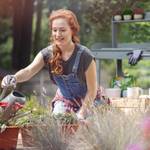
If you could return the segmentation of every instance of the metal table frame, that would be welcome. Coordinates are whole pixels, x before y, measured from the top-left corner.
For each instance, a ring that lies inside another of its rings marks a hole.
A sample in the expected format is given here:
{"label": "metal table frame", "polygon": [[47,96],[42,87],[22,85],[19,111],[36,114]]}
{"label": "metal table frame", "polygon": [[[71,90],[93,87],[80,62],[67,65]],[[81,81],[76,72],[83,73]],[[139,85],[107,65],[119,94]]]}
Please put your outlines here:
{"label": "metal table frame", "polygon": [[[122,60],[127,58],[127,53],[133,51],[133,50],[137,50],[138,48],[118,48],[117,38],[117,34],[118,24],[127,23],[144,22],[150,22],[150,12],[146,12],[144,18],[145,19],[137,20],[132,20],[124,21],[126,20],[116,21],[112,18],[112,22],[111,20],[112,26],[111,24],[112,30],[112,48],[106,48],[96,49],[92,49],[92,51],[96,58],[97,68],[98,81],[100,84],[100,60],[103,59],[115,59],[116,61],[116,74],[117,76],[121,76],[123,75],[122,66]],[[143,59],[150,59],[150,47],[146,48],[139,48],[140,50],[142,49],[143,51],[143,56],[142,54]]]}
{"label": "metal table frame", "polygon": [[[128,53],[136,49],[134,48],[101,48],[103,49],[98,49],[92,50],[92,52],[96,59],[97,71],[98,83],[100,83],[100,77],[101,79],[100,73],[101,75],[100,68],[101,68],[100,65],[100,61],[106,59],[111,59],[120,60],[122,61],[124,59],[128,59],[127,54]],[[147,60],[149,59],[150,61],[150,48],[148,49],[142,49],[143,51],[142,59],[147,59]],[[116,65],[116,74],[118,75],[124,75],[120,73],[121,74],[118,74],[118,69],[120,72],[119,68],[121,66]],[[141,48],[140,49],[141,51]]]}

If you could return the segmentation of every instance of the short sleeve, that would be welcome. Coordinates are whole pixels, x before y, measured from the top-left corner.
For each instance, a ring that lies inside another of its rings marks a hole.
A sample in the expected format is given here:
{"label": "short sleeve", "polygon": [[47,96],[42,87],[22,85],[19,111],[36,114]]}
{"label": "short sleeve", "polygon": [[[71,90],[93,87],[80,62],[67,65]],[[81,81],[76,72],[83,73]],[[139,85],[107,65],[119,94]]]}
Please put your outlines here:
{"label": "short sleeve", "polygon": [[91,51],[87,48],[86,47],[81,56],[80,62],[81,61],[80,63],[83,64],[83,71],[85,72],[91,63],[94,58],[95,61],[95,58]]}
{"label": "short sleeve", "polygon": [[41,50],[41,54],[42,54],[45,64],[48,64],[48,60],[51,58],[52,54],[52,46],[49,46]]}

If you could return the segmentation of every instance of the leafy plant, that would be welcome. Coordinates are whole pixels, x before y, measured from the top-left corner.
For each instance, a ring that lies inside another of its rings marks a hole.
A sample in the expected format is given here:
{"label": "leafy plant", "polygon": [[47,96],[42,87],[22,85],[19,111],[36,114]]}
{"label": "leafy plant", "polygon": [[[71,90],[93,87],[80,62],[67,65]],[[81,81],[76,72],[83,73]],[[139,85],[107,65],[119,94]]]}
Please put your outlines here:
{"label": "leafy plant", "polygon": [[122,15],[132,15],[133,14],[133,10],[130,8],[127,7],[123,10]]}
{"label": "leafy plant", "polygon": [[127,89],[127,87],[134,86],[135,86],[136,82],[135,77],[131,75],[127,74],[123,77],[114,77],[111,81],[111,87],[119,87],[122,91]]}
{"label": "leafy plant", "polygon": [[135,6],[134,10],[133,8],[133,13],[136,14],[144,14],[144,3],[142,2],[138,2]]}
{"label": "leafy plant", "polygon": [[37,100],[36,97],[31,96],[29,100],[27,100],[23,108],[18,111],[15,116],[6,122],[0,122],[0,127],[4,125],[5,124],[7,126],[17,126],[21,127],[24,126],[33,125],[35,121],[41,123],[45,115],[48,114],[48,110],[41,106],[40,105]]}
{"label": "leafy plant", "polygon": [[70,113],[66,113],[64,114],[60,114],[52,116],[55,118],[53,119],[55,119],[62,124],[72,124],[77,123],[77,119],[75,115],[76,114]]}

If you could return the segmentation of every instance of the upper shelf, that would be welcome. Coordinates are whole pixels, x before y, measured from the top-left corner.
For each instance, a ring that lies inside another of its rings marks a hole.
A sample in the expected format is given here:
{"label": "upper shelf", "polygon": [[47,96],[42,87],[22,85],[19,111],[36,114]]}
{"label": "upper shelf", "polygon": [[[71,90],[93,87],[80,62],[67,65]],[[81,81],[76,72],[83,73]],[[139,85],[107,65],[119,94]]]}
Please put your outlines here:
{"label": "upper shelf", "polygon": [[[138,50],[138,48],[134,49],[136,48],[103,48],[99,49],[93,49],[92,52],[95,57],[95,58],[100,59],[127,59],[128,57],[127,58],[127,53],[132,52],[134,50]],[[139,48],[139,50],[143,50],[142,58],[145,59],[150,59],[150,48],[144,49]]]}
{"label": "upper shelf", "polygon": [[133,20],[135,19],[129,20],[124,20],[116,21],[113,19],[112,18],[112,23],[126,23],[139,22],[150,22],[150,12],[146,12],[143,19],[139,19]]}
{"label": "upper shelf", "polygon": [[114,21],[114,20],[111,22],[116,23],[126,23],[139,22],[149,22],[150,21],[150,17],[149,19],[145,19],[137,20],[126,20]]}

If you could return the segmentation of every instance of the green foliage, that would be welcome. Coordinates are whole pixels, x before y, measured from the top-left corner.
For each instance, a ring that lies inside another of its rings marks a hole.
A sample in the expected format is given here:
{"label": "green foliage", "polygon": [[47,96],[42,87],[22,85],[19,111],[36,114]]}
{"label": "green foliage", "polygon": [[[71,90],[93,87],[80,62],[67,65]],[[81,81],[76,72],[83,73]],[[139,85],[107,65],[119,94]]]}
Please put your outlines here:
{"label": "green foliage", "polygon": [[[25,126],[29,125],[33,125],[35,122],[42,123],[42,121],[44,117],[44,116],[48,114],[48,110],[44,107],[39,104],[36,98],[37,97],[31,96],[29,100],[27,100],[23,108],[18,111],[16,117],[12,118],[11,122],[10,120],[9,123],[10,125]],[[18,116],[20,117],[17,117]]]}
{"label": "green foliage", "polygon": [[130,8],[125,8],[122,13],[122,15],[132,15],[133,13],[132,9]]}
{"label": "green foliage", "polygon": [[145,8],[145,6],[144,2],[137,2],[135,6],[135,7],[140,8]]}
{"label": "green foliage", "polygon": [[11,56],[10,52],[11,54],[12,44],[12,39],[13,38],[9,37],[6,42],[7,43],[0,44],[0,66],[3,68],[7,69],[11,69]]}
{"label": "green foliage", "polygon": [[[139,22],[141,23],[136,23],[122,24],[119,29],[122,31],[120,32],[119,33],[119,38],[118,36],[119,41],[117,42],[122,43],[128,43],[137,44],[137,46],[143,43],[149,43],[150,39],[150,33],[149,29],[150,27],[150,23],[148,22]],[[149,70],[149,66],[150,62],[147,60],[143,60],[139,62],[138,63],[136,66],[130,66],[127,61],[123,61],[124,70],[125,70],[131,74],[135,77],[137,78],[137,86],[139,86],[143,88],[149,88],[150,82],[149,75],[150,77]]]}
{"label": "green foliage", "polygon": [[123,92],[123,90],[127,90],[127,87],[134,86],[136,85],[136,80],[134,76],[126,73],[124,76],[125,77],[114,77],[111,82],[111,87],[119,87]]}
{"label": "green foliage", "polygon": [[10,28],[12,25],[11,20],[7,18],[5,19],[6,18],[2,18],[4,19],[0,18],[0,44],[7,42],[7,39],[11,36],[11,32]]}
{"label": "green foliage", "polygon": [[150,23],[142,22],[144,23],[137,23],[129,25],[129,34],[132,35],[131,38],[132,41],[136,41],[137,43],[148,42],[150,41],[150,35],[149,37],[150,33],[150,29],[149,31],[150,25]]}
{"label": "green foliage", "polygon": [[123,64],[123,67],[125,71],[130,72],[130,74],[134,76],[135,78],[136,76],[136,85],[138,86],[146,89],[149,88],[150,82],[150,80],[149,75],[150,77],[149,67],[150,61],[148,60],[143,60],[139,62],[138,63],[136,66],[130,66],[127,62],[126,60]]}
{"label": "green foliage", "polygon": [[61,114],[55,115],[53,116],[55,120],[61,123],[62,124],[73,124],[77,123],[77,118],[75,114],[71,113],[64,113],[66,114]]}

